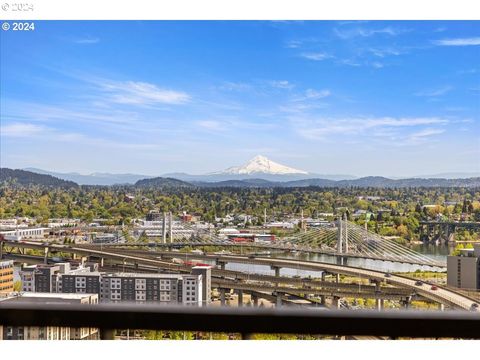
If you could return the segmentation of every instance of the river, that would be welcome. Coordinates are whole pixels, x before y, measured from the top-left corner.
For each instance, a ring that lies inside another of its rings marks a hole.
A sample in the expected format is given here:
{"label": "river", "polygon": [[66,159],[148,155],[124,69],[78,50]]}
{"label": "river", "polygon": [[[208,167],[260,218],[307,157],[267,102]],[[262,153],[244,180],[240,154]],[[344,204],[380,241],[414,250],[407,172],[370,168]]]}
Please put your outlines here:
{"label": "river", "polygon": [[[383,261],[367,259],[352,258],[347,260],[347,265],[356,267],[365,268],[387,272],[414,272],[418,270],[429,271],[444,271],[444,269],[428,266],[396,263],[388,261]],[[289,252],[281,251],[272,251],[270,256],[274,258],[282,258],[303,260],[310,261],[324,262],[336,264],[337,259],[333,256],[311,253],[298,252],[293,254]],[[446,263],[446,258],[450,251],[448,247],[444,245],[427,245],[419,244],[417,245],[412,245],[412,249],[437,261],[441,261]],[[269,275],[274,275],[274,271],[267,266],[230,263],[226,265],[226,269],[254,273],[259,273]],[[319,277],[319,272],[306,271],[298,269],[291,269],[283,268],[280,274],[287,276],[299,276],[304,277],[306,276]]]}

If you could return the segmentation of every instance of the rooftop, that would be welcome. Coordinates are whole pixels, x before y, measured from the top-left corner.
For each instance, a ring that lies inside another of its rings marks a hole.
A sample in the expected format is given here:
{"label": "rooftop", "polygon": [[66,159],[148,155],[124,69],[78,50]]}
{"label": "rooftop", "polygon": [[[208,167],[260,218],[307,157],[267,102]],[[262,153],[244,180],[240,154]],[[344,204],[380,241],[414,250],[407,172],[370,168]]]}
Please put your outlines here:
{"label": "rooftop", "polygon": [[13,292],[5,294],[7,296],[0,297],[0,301],[4,302],[9,301],[32,302],[40,300],[44,303],[59,303],[70,302],[75,301],[73,302],[84,300],[84,299],[93,297],[97,298],[99,294],[82,294],[60,293],[50,293],[28,292]]}
{"label": "rooftop", "polygon": [[160,274],[142,273],[109,273],[107,274],[103,274],[103,277],[116,278],[126,277],[129,278],[153,278],[174,279],[181,279],[185,277],[198,277],[198,275],[184,274],[164,274],[158,273]]}

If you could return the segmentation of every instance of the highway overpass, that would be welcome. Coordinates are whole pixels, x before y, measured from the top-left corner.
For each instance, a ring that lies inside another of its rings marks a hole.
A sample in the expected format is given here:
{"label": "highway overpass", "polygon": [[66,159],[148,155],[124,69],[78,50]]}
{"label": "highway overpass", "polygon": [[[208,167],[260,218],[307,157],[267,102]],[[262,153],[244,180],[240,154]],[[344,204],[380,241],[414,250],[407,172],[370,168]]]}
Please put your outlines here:
{"label": "highway overpass", "polygon": [[[248,256],[234,255],[204,254],[205,255],[185,253],[181,256],[192,256],[196,258],[214,261],[224,268],[222,264],[235,263],[270,266],[274,270],[276,275],[280,275],[280,268],[286,268],[324,272],[335,274],[340,274],[368,279],[379,282],[385,282],[392,285],[412,290],[417,294],[433,301],[459,309],[469,310],[474,300],[464,295],[450,289],[439,287],[434,291],[429,284],[416,285],[418,280],[392,274],[387,274],[383,272],[341,265],[299,260],[259,257],[249,258]],[[43,250],[48,257],[48,251],[56,251],[75,254],[83,256],[93,256],[103,259],[109,259],[124,263],[130,263],[136,265],[149,265],[157,268],[178,271],[186,271],[189,267],[168,261],[150,258],[121,252],[117,252],[113,249],[103,250],[94,249],[90,247],[83,247],[31,242],[2,241],[1,248],[10,247]]]}

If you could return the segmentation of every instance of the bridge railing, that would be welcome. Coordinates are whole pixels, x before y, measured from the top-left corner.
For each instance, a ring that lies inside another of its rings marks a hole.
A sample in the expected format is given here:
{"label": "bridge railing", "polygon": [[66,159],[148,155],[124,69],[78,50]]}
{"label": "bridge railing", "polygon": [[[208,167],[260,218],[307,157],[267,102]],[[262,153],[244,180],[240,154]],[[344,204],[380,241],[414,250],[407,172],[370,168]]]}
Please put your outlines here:
{"label": "bridge railing", "polygon": [[0,303],[0,323],[4,326],[45,326],[90,327],[99,328],[103,339],[113,339],[114,330],[133,329],[182,331],[201,331],[231,333],[240,333],[244,339],[249,339],[251,334],[260,333],[308,334],[350,336],[387,336],[393,338],[480,338],[480,312],[435,312],[397,311],[385,312],[363,311],[324,311],[313,309],[281,309],[193,307],[178,307],[125,304],[70,305],[29,304]]}

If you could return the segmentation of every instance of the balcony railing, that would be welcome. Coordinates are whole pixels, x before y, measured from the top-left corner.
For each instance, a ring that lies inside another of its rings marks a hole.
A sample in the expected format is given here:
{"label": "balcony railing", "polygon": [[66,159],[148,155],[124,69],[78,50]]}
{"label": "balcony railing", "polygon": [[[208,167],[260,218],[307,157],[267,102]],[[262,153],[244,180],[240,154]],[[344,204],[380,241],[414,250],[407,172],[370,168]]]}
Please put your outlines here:
{"label": "balcony railing", "polygon": [[7,326],[48,326],[95,327],[100,329],[102,339],[113,339],[114,329],[132,329],[240,333],[244,339],[248,339],[252,333],[269,333],[353,336],[386,336],[392,338],[406,337],[411,338],[480,338],[480,313],[475,312],[447,311],[443,312],[395,311],[390,312],[300,309],[289,309],[190,307],[180,307],[122,304],[77,305],[26,304],[0,303],[0,324]]}

